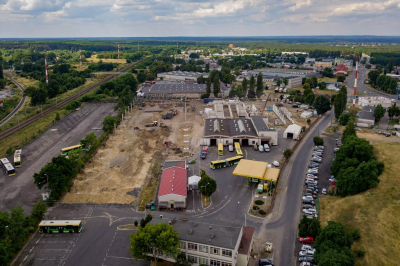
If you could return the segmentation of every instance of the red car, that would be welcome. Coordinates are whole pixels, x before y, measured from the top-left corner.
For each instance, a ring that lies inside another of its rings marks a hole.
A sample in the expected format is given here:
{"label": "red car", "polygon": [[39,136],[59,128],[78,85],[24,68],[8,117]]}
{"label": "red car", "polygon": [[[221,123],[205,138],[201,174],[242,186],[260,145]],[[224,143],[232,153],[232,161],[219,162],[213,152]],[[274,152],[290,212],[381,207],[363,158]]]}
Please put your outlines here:
{"label": "red car", "polygon": [[333,186],[336,186],[336,180],[332,180],[330,181]]}
{"label": "red car", "polygon": [[311,237],[301,237],[300,240],[300,242],[305,243],[312,244],[314,243],[314,239]]}

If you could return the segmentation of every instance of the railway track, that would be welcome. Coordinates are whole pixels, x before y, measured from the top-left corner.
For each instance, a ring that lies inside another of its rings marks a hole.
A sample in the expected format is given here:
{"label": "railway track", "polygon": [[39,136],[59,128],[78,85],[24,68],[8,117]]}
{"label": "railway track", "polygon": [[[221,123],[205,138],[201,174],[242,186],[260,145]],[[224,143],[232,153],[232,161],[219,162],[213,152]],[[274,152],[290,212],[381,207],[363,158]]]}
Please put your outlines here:
{"label": "railway track", "polygon": [[[25,103],[26,99],[26,96],[23,96],[18,104],[14,110],[13,110],[4,118],[0,121],[0,126],[7,122],[10,119],[14,116]],[[24,87],[14,79],[11,77],[6,73],[4,73],[4,75],[15,83],[19,88],[22,92],[24,95]]]}
{"label": "railway track", "polygon": [[[40,113],[25,120],[17,125],[6,130],[0,133],[0,140],[1,140],[11,135],[29,125],[35,122],[41,118],[51,113],[59,108],[64,106],[70,102],[77,99],[83,95],[104,83],[109,81],[119,75],[117,74],[108,77],[92,85],[78,93],[62,101]],[[142,59],[120,70],[120,72],[124,72],[138,64],[142,62],[145,59]],[[13,114],[9,119],[18,111],[16,107],[9,115]]]}

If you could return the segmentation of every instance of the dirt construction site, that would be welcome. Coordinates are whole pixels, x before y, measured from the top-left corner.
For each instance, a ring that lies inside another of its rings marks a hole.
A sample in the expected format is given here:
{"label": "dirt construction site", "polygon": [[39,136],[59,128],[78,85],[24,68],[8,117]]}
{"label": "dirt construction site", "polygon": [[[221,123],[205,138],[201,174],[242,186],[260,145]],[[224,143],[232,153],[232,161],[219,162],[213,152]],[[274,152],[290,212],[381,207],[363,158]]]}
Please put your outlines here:
{"label": "dirt construction site", "polygon": [[[204,105],[201,101],[193,101],[187,104],[186,124],[183,103],[166,102],[152,106],[148,105],[141,110],[136,107],[128,112],[116,130],[98,150],[94,157],[76,177],[70,190],[63,198],[63,203],[93,203],[102,204],[111,203],[140,205],[139,198],[144,187],[151,186],[158,177],[162,163],[167,160],[181,159],[186,156],[190,157],[199,146],[198,142],[201,136],[203,121],[196,109]],[[176,114],[170,119],[162,119],[162,115],[172,110],[176,108]],[[158,121],[157,126],[145,127],[146,123],[152,123]],[[160,127],[160,122],[164,123],[165,127]]]}

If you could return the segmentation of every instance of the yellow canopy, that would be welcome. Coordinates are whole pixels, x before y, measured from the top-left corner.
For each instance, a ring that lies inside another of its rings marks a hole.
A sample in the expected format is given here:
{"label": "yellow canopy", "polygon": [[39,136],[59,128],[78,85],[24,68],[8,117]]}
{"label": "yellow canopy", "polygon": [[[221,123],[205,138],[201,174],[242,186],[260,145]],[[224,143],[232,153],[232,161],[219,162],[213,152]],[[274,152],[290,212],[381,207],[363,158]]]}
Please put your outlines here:
{"label": "yellow canopy", "polygon": [[241,159],[240,161],[233,172],[233,175],[237,175],[247,177],[261,179],[265,178],[264,177],[265,172],[267,168],[268,163],[266,162],[257,161],[244,159]]}
{"label": "yellow canopy", "polygon": [[277,182],[280,171],[280,169],[274,168],[267,168],[265,172],[264,177],[262,179],[269,181]]}

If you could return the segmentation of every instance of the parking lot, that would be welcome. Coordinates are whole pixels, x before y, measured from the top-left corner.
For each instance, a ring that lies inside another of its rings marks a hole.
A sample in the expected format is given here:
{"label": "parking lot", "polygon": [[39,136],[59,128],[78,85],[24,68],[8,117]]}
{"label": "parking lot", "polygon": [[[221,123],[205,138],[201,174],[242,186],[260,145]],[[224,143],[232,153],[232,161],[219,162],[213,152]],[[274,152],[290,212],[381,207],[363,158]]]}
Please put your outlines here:
{"label": "parking lot", "polygon": [[[319,163],[318,172],[317,187],[319,191],[314,200],[315,204],[315,208],[318,214],[318,197],[324,197],[325,195],[321,193],[324,188],[328,192],[328,188],[333,184],[329,181],[330,175],[330,168],[332,164],[334,156],[334,148],[336,147],[335,140],[339,136],[336,134],[327,134],[323,133],[321,136],[324,140],[324,151],[322,157],[322,161],[323,162]],[[297,254],[297,265],[301,265],[299,261],[298,263],[299,253],[303,244],[296,240],[295,250],[295,254]],[[307,185],[304,185],[303,196],[306,192]],[[303,204],[300,210],[302,217],[303,215]],[[308,149],[314,150],[314,145]],[[310,161],[312,156],[310,153]],[[305,175],[304,178],[305,180]]]}
{"label": "parking lot", "polygon": [[[217,190],[211,197],[211,205],[205,209],[202,208],[200,193],[190,191],[188,192],[186,212],[190,212],[199,217],[212,217],[215,219],[230,219],[239,223],[245,222],[244,214],[247,213],[249,206],[253,198],[256,193],[257,183],[251,183],[247,185],[245,177],[237,176],[232,174],[236,166],[213,170],[209,167],[211,161],[219,160],[232,157],[236,155],[234,151],[229,152],[228,147],[224,147],[224,155],[219,157],[216,146],[209,146],[208,153],[206,159],[200,159],[200,152],[198,152],[195,164],[189,164],[189,169],[188,176],[198,175],[201,169],[205,170],[208,175],[216,180],[217,184]],[[287,148],[291,148],[296,142],[291,139],[287,139],[283,138],[284,129],[278,129],[278,146],[270,147],[270,152],[262,152],[256,151],[251,147],[241,147],[245,159],[262,161],[271,163],[275,160],[281,162],[283,157],[283,151]],[[240,215],[236,219],[236,210]]]}
{"label": "parking lot", "polygon": [[[0,173],[0,211],[7,211],[14,207],[21,205],[24,209],[26,213],[29,213],[31,208],[36,201],[42,198],[41,194],[44,190],[38,190],[34,182],[33,177],[34,173],[38,173],[52,158],[59,155],[62,148],[75,145],[87,134],[94,131],[99,136],[102,132],[102,122],[104,117],[114,112],[114,103],[107,103],[105,104],[89,104],[77,111],[75,111],[63,118],[48,130],[26,146],[22,147],[22,167],[16,169],[16,175],[9,177],[3,172]],[[13,163],[13,157],[8,157],[9,161]]]}
{"label": "parking lot", "polygon": [[[131,214],[129,208],[114,208],[81,206],[75,207],[59,207],[52,210],[46,218],[50,220],[76,220],[78,219],[83,221],[83,229],[81,233],[77,234],[44,234],[36,233],[31,241],[18,258],[14,265],[120,265],[150,265],[150,262],[142,261],[133,262],[134,258],[131,257],[129,250],[130,243],[129,236],[135,230],[118,229],[119,226],[131,223]],[[144,217],[144,213],[134,213],[132,219],[139,220]]]}

